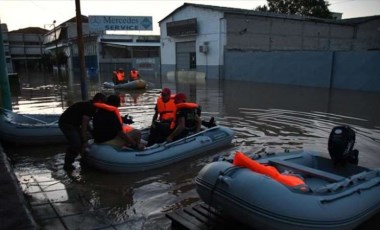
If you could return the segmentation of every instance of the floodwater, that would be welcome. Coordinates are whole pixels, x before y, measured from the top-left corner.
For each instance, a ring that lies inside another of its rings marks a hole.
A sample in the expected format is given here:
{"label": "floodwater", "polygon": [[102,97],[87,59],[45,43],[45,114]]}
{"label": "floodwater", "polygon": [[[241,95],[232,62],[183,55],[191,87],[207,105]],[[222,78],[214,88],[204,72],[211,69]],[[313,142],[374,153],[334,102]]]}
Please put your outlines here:
{"label": "floodwater", "polygon": [[[221,156],[229,156],[239,150],[249,155],[305,149],[323,152],[328,158],[327,143],[331,129],[335,126],[343,124],[351,125],[356,132],[356,143],[355,148],[359,150],[359,164],[368,167],[380,167],[380,94],[371,92],[358,92],[343,90],[334,90],[232,81],[213,81],[192,77],[171,77],[163,79],[153,77],[145,79],[150,82],[148,90],[130,91],[121,91],[105,90],[106,94],[117,93],[123,98],[121,110],[122,115],[129,114],[134,117],[134,127],[141,128],[150,125],[155,101],[162,87],[169,87],[174,92],[185,92],[188,96],[188,101],[195,101],[202,106],[202,117],[207,120],[212,116],[216,118],[217,123],[229,127],[235,131],[236,135],[230,147],[213,151],[160,169],[140,173],[118,174],[105,173],[81,166],[78,161],[74,165],[78,168],[69,175],[62,169],[64,156],[65,146],[22,147],[7,147],[6,152],[10,154],[15,162],[15,172],[21,182],[25,182],[27,176],[48,178],[50,191],[66,191],[53,196],[49,202],[58,203],[62,207],[66,203],[71,205],[69,209],[75,209],[67,218],[78,212],[87,214],[72,228],[81,229],[97,229],[105,225],[91,225],[87,215],[91,213],[98,223],[108,223],[111,229],[170,229],[170,220],[165,217],[165,213],[201,202],[195,190],[194,179],[203,166]],[[60,113],[71,103],[80,99],[80,88],[78,84],[69,88],[56,86],[51,78],[42,80],[38,77],[22,79],[22,91],[12,98],[14,111],[25,113]],[[102,89],[97,82],[89,85],[90,97]],[[46,218],[37,219],[40,225],[47,223]],[[32,197],[31,187],[24,187]],[[66,228],[71,229],[70,224],[65,223]]]}

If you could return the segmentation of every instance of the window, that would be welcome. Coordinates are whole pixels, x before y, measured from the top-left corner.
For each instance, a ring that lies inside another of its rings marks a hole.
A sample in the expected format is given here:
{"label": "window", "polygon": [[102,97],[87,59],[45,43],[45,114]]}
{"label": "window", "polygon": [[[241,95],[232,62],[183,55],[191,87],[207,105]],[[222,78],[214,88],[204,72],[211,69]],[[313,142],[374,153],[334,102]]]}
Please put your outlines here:
{"label": "window", "polygon": [[193,35],[197,34],[197,19],[195,18],[191,19],[178,21],[170,22],[166,24],[167,30],[167,36],[176,36],[189,35]]}

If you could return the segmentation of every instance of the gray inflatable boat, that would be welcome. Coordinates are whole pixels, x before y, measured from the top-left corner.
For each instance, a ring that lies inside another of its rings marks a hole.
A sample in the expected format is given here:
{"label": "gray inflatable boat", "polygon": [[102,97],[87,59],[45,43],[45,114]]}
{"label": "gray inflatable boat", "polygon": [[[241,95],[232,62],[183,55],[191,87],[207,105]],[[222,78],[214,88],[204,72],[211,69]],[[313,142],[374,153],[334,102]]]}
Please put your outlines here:
{"label": "gray inflatable boat", "polygon": [[[124,173],[144,171],[158,168],[175,163],[182,160],[213,150],[230,145],[234,135],[233,130],[223,126],[214,126],[216,127],[209,128],[197,133],[170,143],[166,143],[156,144],[147,148],[143,151],[139,151],[131,149],[127,149],[117,150],[109,145],[92,143],[84,154],[83,159],[87,164],[93,167],[104,171]],[[143,130],[143,137],[146,130]]]}
{"label": "gray inflatable boat", "polygon": [[65,143],[66,139],[64,135],[61,131],[58,125],[58,122],[60,114],[19,114],[3,108],[0,108],[0,141],[11,144],[16,145],[37,145],[52,144]]}
{"label": "gray inflatable boat", "polygon": [[196,178],[196,189],[200,197],[204,202],[220,211],[225,215],[233,218],[255,229],[297,229],[301,230],[312,229],[353,229],[380,211],[380,169],[370,169],[347,162],[340,164],[328,158],[322,157],[318,153],[305,151],[269,155],[256,160],[254,164],[260,165],[265,169],[277,171],[280,176],[288,175],[292,178],[299,178],[304,186],[290,186],[280,182],[277,178],[273,178],[271,174],[255,171],[247,167],[237,166],[230,162],[225,160],[214,162],[207,165],[201,170]]}
{"label": "gray inflatable boat", "polygon": [[113,82],[104,82],[103,85],[104,88],[124,89],[128,90],[139,89],[144,89],[147,87],[147,83],[146,81],[142,79],[138,79],[138,80],[128,82],[115,85]]}

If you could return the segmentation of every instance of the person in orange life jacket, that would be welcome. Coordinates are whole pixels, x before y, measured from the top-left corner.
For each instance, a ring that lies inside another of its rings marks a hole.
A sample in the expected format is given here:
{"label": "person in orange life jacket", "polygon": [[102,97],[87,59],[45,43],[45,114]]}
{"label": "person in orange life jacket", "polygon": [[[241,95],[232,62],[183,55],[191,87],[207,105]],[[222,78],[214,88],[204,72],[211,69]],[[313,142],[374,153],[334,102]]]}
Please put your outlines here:
{"label": "person in orange life jacket", "polygon": [[140,75],[139,76],[139,71],[134,68],[132,68],[130,72],[130,81],[138,80]]}
{"label": "person in orange life jacket", "polygon": [[186,95],[183,93],[177,93],[174,99],[174,103],[176,104],[177,111],[176,109],[176,114],[173,121],[171,125],[172,132],[166,139],[167,142],[171,142],[179,139],[191,134],[199,132],[201,128],[201,123],[199,107],[196,103],[186,103]]}
{"label": "person in orange life jacket", "polygon": [[155,113],[153,116],[148,142],[148,146],[149,146],[155,143],[159,143],[164,142],[166,138],[171,132],[170,128],[170,124],[173,120],[175,115],[176,110],[176,106],[174,100],[171,96],[171,90],[168,88],[164,88],[161,92],[161,96],[158,96],[155,108]]}
{"label": "person in orange life jacket", "polygon": [[124,125],[118,109],[120,105],[120,97],[114,95],[110,95],[107,99],[106,103],[96,103],[95,105],[98,109],[94,115],[93,120],[93,132],[94,142],[97,143],[109,144],[110,145],[117,148],[130,147],[139,150],[143,150],[145,146],[140,143],[141,137],[141,133],[140,131],[129,126]]}
{"label": "person in orange life jacket", "polygon": [[69,142],[69,146],[66,151],[65,157],[64,170],[74,170],[75,168],[72,164],[77,156],[81,153],[85,145],[83,144],[90,138],[89,131],[89,122],[92,118],[96,110],[95,103],[102,102],[106,102],[106,96],[102,93],[97,93],[92,100],[88,101],[77,102],[67,108],[62,114],[59,119],[59,127],[66,138]]}
{"label": "person in orange life jacket", "polygon": [[123,69],[121,68],[117,69],[119,70],[113,71],[114,76],[113,77],[113,81],[115,85],[118,84],[124,83],[126,82],[125,77],[125,73]]}

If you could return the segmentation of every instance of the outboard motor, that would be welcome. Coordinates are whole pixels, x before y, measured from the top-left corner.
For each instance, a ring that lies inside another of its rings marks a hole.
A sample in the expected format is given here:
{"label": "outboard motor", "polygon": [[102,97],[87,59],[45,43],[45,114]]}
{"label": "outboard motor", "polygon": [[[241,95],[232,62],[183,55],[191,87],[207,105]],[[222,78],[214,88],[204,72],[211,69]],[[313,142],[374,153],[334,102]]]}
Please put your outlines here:
{"label": "outboard motor", "polygon": [[330,156],[336,166],[338,164],[344,165],[346,162],[357,165],[358,163],[358,157],[359,151],[353,149],[355,142],[355,132],[350,126],[344,125],[342,126],[337,126],[333,128],[330,134],[328,142],[328,149]]}

